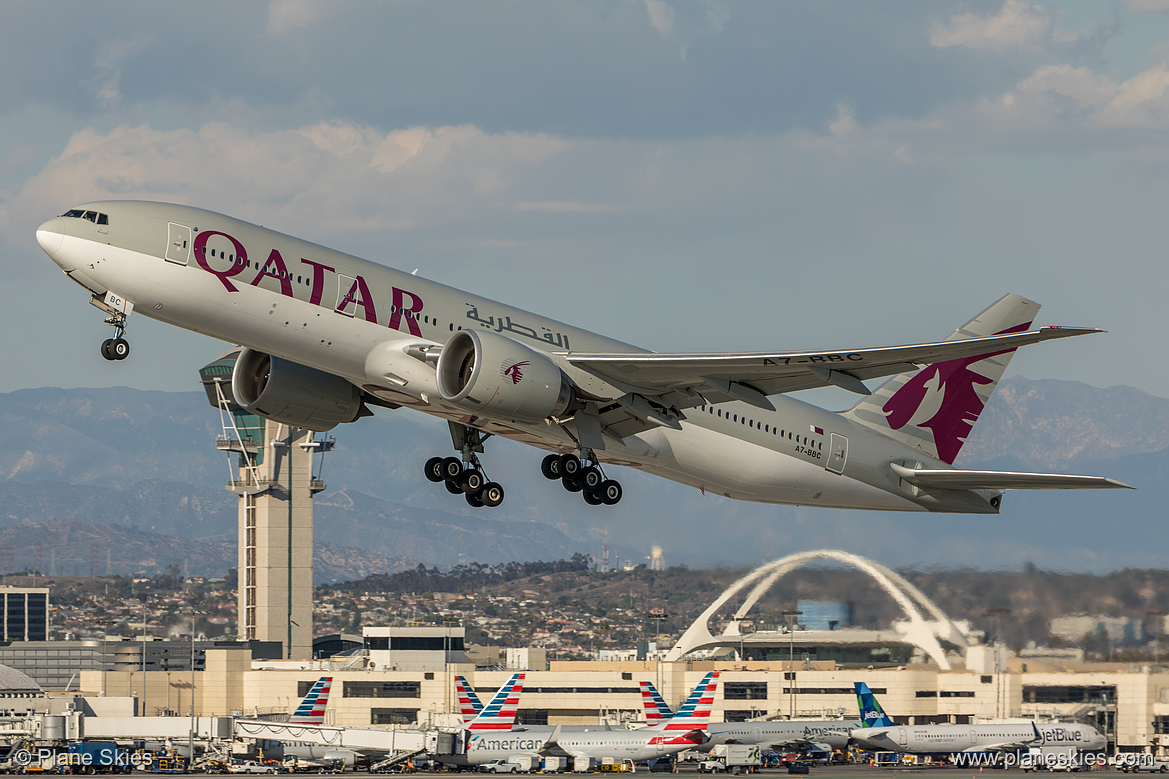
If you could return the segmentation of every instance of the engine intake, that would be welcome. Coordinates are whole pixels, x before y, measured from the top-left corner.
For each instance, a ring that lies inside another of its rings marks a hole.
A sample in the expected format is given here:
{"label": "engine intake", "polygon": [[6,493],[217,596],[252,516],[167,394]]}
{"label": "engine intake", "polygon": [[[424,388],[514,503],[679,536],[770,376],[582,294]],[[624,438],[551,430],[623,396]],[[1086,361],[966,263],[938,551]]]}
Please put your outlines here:
{"label": "engine intake", "polygon": [[443,399],[464,409],[495,418],[535,421],[562,414],[572,405],[575,397],[571,383],[556,364],[545,354],[496,333],[462,330],[451,336],[444,345],[436,368],[439,392]]}
{"label": "engine intake", "polygon": [[260,352],[245,347],[237,358],[232,377],[232,392],[236,403],[245,409],[266,419],[319,432],[330,430],[338,424],[357,420],[362,407],[360,390],[341,377]]}

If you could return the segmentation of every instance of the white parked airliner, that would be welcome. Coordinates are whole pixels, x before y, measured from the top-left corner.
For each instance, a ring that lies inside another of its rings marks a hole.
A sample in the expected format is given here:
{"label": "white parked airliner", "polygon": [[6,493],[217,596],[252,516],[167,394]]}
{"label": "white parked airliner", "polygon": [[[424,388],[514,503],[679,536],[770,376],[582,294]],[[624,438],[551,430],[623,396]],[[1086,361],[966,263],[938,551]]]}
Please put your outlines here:
{"label": "white parked airliner", "polygon": [[[320,432],[370,413],[367,406],[410,407],[448,420],[457,457],[431,458],[424,473],[476,506],[502,503],[503,487],[487,479],[479,455],[490,435],[504,436],[551,452],[543,461],[542,472],[595,505],[620,501],[622,487],[603,473],[606,465],[625,465],[730,498],[760,502],[878,510],[998,513],[1003,490],[1125,487],[1107,477],[959,470],[951,465],[1017,347],[1100,330],[1031,326],[1040,306],[1008,294],[942,341],[907,346],[751,353],[654,353],[563,323],[210,211],[155,202],[107,201],[80,205],[38,227],[37,240],[50,258],[87,291],[116,333],[101,346],[106,359],[123,360],[130,352],[123,334],[132,311],[242,346],[231,383],[235,402],[260,416]],[[831,384],[864,396],[852,409],[835,414],[785,394]],[[892,376],[872,393],[862,382]]]}

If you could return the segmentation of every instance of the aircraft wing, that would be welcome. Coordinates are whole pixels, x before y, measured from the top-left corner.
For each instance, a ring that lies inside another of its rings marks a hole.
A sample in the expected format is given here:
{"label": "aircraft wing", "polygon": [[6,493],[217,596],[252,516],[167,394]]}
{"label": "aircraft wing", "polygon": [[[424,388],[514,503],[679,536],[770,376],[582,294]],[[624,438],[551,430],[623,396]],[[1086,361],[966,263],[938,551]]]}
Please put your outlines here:
{"label": "aircraft wing", "polygon": [[981,489],[1013,490],[1026,489],[1069,489],[1134,488],[1129,485],[1107,477],[1000,471],[985,471],[946,469],[913,469],[891,462],[891,468],[897,476],[906,481],[925,487],[968,490]]}
{"label": "aircraft wing", "polygon": [[844,350],[730,353],[562,353],[568,362],[642,395],[660,395],[675,391],[685,394],[699,393],[711,403],[739,400],[771,410],[768,395],[833,385],[866,395],[870,393],[862,381],[915,370],[924,365],[950,360],[993,355],[1047,340],[1103,332],[1092,328],[1045,327],[1030,331],[912,345]]}

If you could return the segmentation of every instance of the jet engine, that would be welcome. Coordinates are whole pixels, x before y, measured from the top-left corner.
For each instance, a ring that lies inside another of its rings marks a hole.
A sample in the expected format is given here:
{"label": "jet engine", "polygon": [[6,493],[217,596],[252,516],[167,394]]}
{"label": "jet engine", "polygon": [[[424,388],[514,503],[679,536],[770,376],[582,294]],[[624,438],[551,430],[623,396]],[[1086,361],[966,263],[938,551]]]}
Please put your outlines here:
{"label": "jet engine", "polygon": [[343,378],[245,347],[237,358],[232,377],[232,390],[235,402],[245,409],[267,419],[320,432],[330,430],[338,424],[357,420],[362,407],[360,390]]}
{"label": "jet engine", "polygon": [[469,411],[496,418],[535,421],[562,414],[572,405],[575,397],[572,385],[557,365],[545,354],[497,333],[462,330],[451,336],[444,345],[436,367],[439,392],[443,399]]}

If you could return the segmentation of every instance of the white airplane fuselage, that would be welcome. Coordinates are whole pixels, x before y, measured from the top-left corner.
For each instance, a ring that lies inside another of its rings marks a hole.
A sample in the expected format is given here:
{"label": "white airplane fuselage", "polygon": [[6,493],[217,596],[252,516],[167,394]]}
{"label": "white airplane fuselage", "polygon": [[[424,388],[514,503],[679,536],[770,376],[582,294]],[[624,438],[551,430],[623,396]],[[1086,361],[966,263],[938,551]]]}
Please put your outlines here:
{"label": "white airplane fuselage", "polygon": [[1007,745],[1014,750],[1029,747],[1074,747],[1084,751],[1096,751],[1105,747],[1106,739],[1092,727],[1076,723],[1020,724],[1010,723],[979,725],[923,725],[860,729],[853,731],[852,738],[865,749],[915,754],[936,754],[987,751],[996,751]]}
{"label": "white airplane fuselage", "polygon": [[802,744],[824,744],[833,749],[843,749],[847,747],[851,732],[861,726],[860,721],[830,720],[778,721],[723,723],[711,723],[707,729],[710,735],[710,746],[731,743],[776,747],[791,746]]}
{"label": "white airplane fuselage", "polygon": [[[131,302],[135,313],[338,376],[380,399],[551,451],[570,453],[577,445],[561,425],[475,415],[441,399],[432,363],[404,356],[402,344],[442,345],[456,332],[469,329],[501,334],[548,354],[573,351],[637,353],[645,350],[535,314],[216,213],[185,206],[115,200],[81,206],[108,214],[108,225],[77,218],[56,218],[39,227],[38,240],[49,256],[74,280],[98,297],[111,293]],[[680,430],[660,426],[614,441],[594,455],[603,463],[624,465],[730,498],[756,502],[864,509],[997,513],[997,492],[973,490],[922,491],[902,482],[887,464],[910,461],[927,468],[948,468],[947,464],[832,412],[784,395],[773,396],[774,412],[736,401],[687,409]],[[829,470],[830,446],[844,451]],[[579,371],[568,375],[578,382],[596,381]],[[178,245],[184,230],[191,249]]]}
{"label": "white airplane fuselage", "polygon": [[527,756],[538,758],[547,753],[566,754],[572,757],[588,757],[596,761],[608,758],[620,760],[646,761],[694,748],[695,743],[681,741],[678,737],[684,734],[672,732],[664,734],[646,729],[626,731],[566,731],[562,730],[554,745],[549,743],[554,732],[507,731],[475,733],[467,732],[465,750],[462,754],[437,756],[438,761],[455,765],[481,765],[493,760]]}

